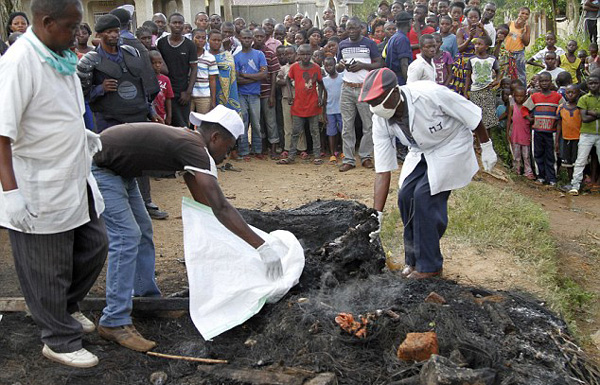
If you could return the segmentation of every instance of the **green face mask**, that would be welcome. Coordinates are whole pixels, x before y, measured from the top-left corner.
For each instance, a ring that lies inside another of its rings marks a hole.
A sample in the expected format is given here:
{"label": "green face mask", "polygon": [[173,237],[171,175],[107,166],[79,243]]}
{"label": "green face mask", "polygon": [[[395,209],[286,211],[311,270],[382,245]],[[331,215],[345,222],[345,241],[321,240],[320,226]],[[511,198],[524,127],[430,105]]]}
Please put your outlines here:
{"label": "green face mask", "polygon": [[[66,76],[70,76],[75,73],[78,60],[77,55],[70,50],[62,51],[62,55],[59,55],[44,45],[35,35],[30,29],[23,36],[32,46],[39,55],[43,57],[47,64],[56,70],[60,74]],[[39,43],[43,45],[45,49],[43,50],[38,47],[32,39],[36,39]]]}

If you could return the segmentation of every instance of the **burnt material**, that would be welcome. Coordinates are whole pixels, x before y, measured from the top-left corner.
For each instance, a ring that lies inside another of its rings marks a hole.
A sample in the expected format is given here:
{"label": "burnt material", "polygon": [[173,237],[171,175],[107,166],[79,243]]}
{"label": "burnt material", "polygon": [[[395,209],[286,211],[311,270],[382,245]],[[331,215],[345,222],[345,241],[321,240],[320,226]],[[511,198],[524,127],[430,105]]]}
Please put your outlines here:
{"label": "burnt material", "polygon": [[[366,385],[403,384],[420,385],[431,381],[455,381],[451,378],[496,385],[600,385],[599,371],[570,339],[566,323],[531,296],[514,292],[494,292],[478,288],[465,287],[444,279],[408,280],[390,272],[382,272],[383,253],[379,244],[370,242],[368,235],[378,225],[371,209],[353,202],[316,202],[298,209],[271,213],[244,212],[254,225],[268,231],[285,227],[304,241],[307,263],[300,284],[276,304],[266,306],[252,319],[210,341],[204,341],[187,316],[176,319],[136,318],[133,322],[142,335],[158,342],[156,352],[175,355],[229,360],[230,364],[199,372],[195,363],[152,357],[123,348],[92,333],[84,337],[84,346],[101,358],[96,368],[78,369],[64,367],[42,358],[39,331],[31,319],[22,313],[6,314],[0,321],[0,383],[70,384],[95,385],[118,384],[147,384],[151,373],[162,371],[168,376],[167,384],[217,385],[250,384],[272,379],[278,368],[293,368],[315,373],[335,375],[338,384]],[[408,333],[436,332],[439,349],[440,358],[417,363],[399,361],[395,352]],[[364,339],[341,330],[334,320],[340,313],[352,313],[355,317],[377,314],[368,324]],[[445,299],[445,304],[423,302],[433,291]],[[238,373],[253,373],[254,379],[235,377]],[[96,320],[101,313],[85,313]],[[286,380],[292,382],[300,376],[295,374]]]}

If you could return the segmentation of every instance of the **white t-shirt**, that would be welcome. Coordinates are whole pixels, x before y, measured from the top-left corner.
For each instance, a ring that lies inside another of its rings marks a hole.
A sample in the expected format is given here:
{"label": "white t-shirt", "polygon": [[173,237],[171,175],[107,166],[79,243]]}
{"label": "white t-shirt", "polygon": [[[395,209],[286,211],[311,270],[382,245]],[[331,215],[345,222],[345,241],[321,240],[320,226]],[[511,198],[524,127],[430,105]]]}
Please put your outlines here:
{"label": "white t-shirt", "polygon": [[[545,54],[550,51],[545,46],[543,49],[539,51],[534,55],[531,57],[536,61],[541,61],[543,64],[544,60]],[[554,47],[557,49],[554,52],[556,53],[557,59],[562,55],[566,53],[563,49],[559,47]]]}
{"label": "white t-shirt", "polygon": [[[12,139],[13,167],[19,188],[27,203],[38,216],[32,219],[36,234],[53,234],[71,230],[90,221],[88,206],[87,191],[88,183],[92,191],[98,216],[104,211],[104,203],[91,172],[91,157],[87,148],[86,130],[83,118],[85,107],[81,84],[77,74],[66,76],[60,74],[45,62],[47,49],[30,28],[7,52],[0,61],[0,88],[6,96],[0,104],[0,135]],[[9,225],[5,212],[3,197],[0,193],[0,225],[20,231]]]}
{"label": "white t-shirt", "polygon": [[556,85],[556,79],[559,73],[567,71],[565,69],[558,67],[557,66],[554,70],[550,71],[543,69],[538,72],[538,74],[543,72],[547,72],[551,74],[553,83]]}
{"label": "white t-shirt", "polygon": [[436,81],[436,71],[433,63],[429,63],[424,59],[422,58],[421,54],[417,54],[416,59],[410,63],[408,67],[407,74],[407,83],[409,83],[421,80],[425,80]]}

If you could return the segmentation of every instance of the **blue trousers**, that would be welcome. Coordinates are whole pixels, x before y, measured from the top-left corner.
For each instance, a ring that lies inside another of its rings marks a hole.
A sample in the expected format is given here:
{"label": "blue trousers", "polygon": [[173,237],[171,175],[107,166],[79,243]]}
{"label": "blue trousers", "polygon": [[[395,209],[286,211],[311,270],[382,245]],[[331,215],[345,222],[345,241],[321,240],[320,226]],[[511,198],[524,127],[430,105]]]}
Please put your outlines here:
{"label": "blue trousers", "polygon": [[252,125],[251,141],[252,149],[252,153],[257,154],[262,154],[262,140],[260,120],[261,110],[261,104],[259,95],[247,95],[239,94],[242,116],[245,126],[245,132],[238,139],[238,152],[240,156],[246,156],[250,154],[250,146],[248,136],[249,125]]}
{"label": "blue trousers", "polygon": [[404,181],[402,187],[398,194],[398,204],[404,227],[404,237],[405,261],[406,265],[414,266],[418,272],[425,273],[436,272],[442,270],[443,260],[440,248],[440,240],[446,230],[448,222],[447,209],[447,203],[451,191],[445,191],[432,196],[427,174],[427,164],[423,156],[420,162],[410,175]]}
{"label": "blue trousers", "polygon": [[107,304],[103,311],[99,324],[103,326],[114,327],[132,324],[131,316],[132,306],[132,296],[161,296],[155,281],[155,247],[153,241],[153,234],[152,223],[141,195],[135,178],[124,178],[107,169],[92,165],[92,170],[104,199],[106,208],[102,216],[105,222],[109,241],[108,260],[106,283],[106,300]]}
{"label": "blue trousers", "polygon": [[538,178],[543,180],[547,183],[556,183],[557,180],[555,166],[556,159],[555,158],[555,145],[553,133],[549,132],[542,132],[534,131],[534,156],[538,169]]}

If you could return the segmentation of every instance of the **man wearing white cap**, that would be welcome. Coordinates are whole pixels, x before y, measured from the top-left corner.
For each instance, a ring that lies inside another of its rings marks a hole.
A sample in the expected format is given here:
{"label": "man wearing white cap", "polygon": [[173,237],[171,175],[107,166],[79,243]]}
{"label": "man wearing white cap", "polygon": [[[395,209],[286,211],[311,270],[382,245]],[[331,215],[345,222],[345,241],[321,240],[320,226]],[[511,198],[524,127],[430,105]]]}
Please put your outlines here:
{"label": "man wearing white cap", "polygon": [[225,198],[217,182],[217,164],[221,163],[244,131],[244,124],[236,112],[220,105],[207,114],[190,113],[190,121],[198,127],[198,132],[149,122],[117,125],[107,129],[101,133],[103,150],[95,156],[92,170],[106,202],[104,217],[109,238],[109,257],[106,284],[106,297],[107,305],[99,322],[98,332],[103,338],[114,341],[132,350],[147,351],[155,347],[156,343],[141,336],[133,327],[131,317],[132,304],[131,293],[135,296],[161,296],[155,281],[155,252],[151,220],[144,206],[135,178],[151,171],[186,171],[184,179],[194,199],[211,207],[216,217],[231,231],[257,249],[267,268],[267,274],[274,279],[282,275],[281,261],[271,247],[249,227],[237,211]]}

